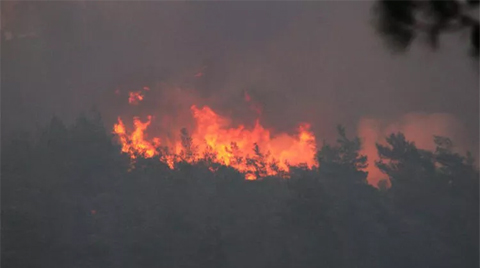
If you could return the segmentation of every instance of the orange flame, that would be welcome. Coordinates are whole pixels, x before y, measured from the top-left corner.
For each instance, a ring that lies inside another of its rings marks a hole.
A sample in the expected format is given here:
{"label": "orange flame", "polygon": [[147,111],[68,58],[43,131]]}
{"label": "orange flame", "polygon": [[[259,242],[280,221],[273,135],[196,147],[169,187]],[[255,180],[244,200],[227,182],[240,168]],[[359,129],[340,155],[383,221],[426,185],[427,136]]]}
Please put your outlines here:
{"label": "orange flame", "polygon": [[148,116],[148,121],[143,124],[137,116],[133,120],[135,130],[129,135],[127,134],[125,126],[123,122],[119,116],[118,123],[114,125],[114,133],[119,137],[119,141],[122,146],[122,152],[127,153],[131,156],[132,159],[136,158],[137,155],[141,155],[145,157],[150,158],[157,154],[156,147],[160,142],[159,138],[155,138],[150,141],[146,141],[144,132],[151,123],[152,116]]}
{"label": "orange flame", "polygon": [[[156,156],[173,168],[178,155],[182,160],[192,163],[200,161],[208,156],[212,162],[232,167],[244,173],[247,179],[255,179],[260,176],[277,175],[288,176],[289,165],[305,164],[310,168],[315,165],[314,155],[316,151],[315,144],[315,138],[308,124],[302,124],[298,127],[296,136],[283,133],[274,136],[257,121],[251,130],[242,125],[232,127],[229,120],[215,113],[210,107],[206,106],[199,108],[193,104],[191,108],[191,113],[195,122],[195,127],[190,136],[190,140],[186,139],[167,140],[163,141],[158,136],[149,140],[145,132],[152,122],[152,117],[148,116],[147,122],[141,122],[137,116],[133,120],[133,130],[128,132],[122,120],[118,117],[118,122],[114,126],[114,133],[118,136],[123,152],[129,154],[133,160],[139,155],[148,158]],[[168,147],[174,155],[162,155],[160,146]],[[188,143],[189,148],[184,147]]]}

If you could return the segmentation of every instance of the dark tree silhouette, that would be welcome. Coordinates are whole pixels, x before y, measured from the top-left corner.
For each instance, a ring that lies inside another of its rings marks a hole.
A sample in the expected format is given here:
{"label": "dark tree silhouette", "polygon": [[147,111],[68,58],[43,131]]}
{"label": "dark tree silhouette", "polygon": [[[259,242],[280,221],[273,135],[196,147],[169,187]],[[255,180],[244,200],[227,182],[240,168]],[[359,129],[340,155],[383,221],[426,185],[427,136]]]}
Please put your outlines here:
{"label": "dark tree silhouette", "polygon": [[428,45],[433,49],[437,49],[440,44],[439,40],[441,35],[447,33],[459,33],[463,31],[469,31],[469,46],[474,56],[478,59],[479,53],[479,23],[478,19],[472,16],[473,11],[478,12],[479,0],[460,1],[456,0],[404,0],[400,1],[386,0],[378,0],[373,8],[375,20],[375,26],[378,32],[381,36],[394,51],[405,51],[410,45],[414,39],[423,37]]}
{"label": "dark tree silhouette", "polygon": [[[478,185],[478,171],[469,155],[465,156],[453,152],[454,143],[446,137],[433,137],[437,148],[433,151],[420,150],[400,133],[390,135],[385,146],[378,145],[380,160],[377,164],[391,182],[391,186],[379,190],[368,184],[365,178],[366,157],[360,154],[361,144],[359,137],[348,138],[343,128],[339,128],[339,138],[335,144],[324,144],[317,155],[319,167],[312,169],[302,166],[291,166],[289,179],[264,174],[267,167],[261,149],[255,146],[255,155],[237,161],[249,164],[259,180],[247,181],[242,174],[230,167],[210,163],[215,156],[208,155],[193,164],[183,161],[193,152],[188,132],[182,131],[184,150],[172,169],[159,159],[137,157],[132,170],[130,159],[122,153],[98,116],[86,114],[81,116],[70,126],[55,118],[35,136],[22,134],[2,143],[2,230],[1,267],[301,267],[394,267],[478,267]],[[239,149],[233,145],[229,148],[233,153]]]}

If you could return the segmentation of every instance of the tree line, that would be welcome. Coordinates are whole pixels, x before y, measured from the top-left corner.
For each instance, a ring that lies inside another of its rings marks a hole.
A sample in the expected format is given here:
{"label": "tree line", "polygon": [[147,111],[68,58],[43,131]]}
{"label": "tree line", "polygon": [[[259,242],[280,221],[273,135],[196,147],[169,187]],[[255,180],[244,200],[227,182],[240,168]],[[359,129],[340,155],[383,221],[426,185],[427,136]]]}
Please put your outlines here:
{"label": "tree line", "polygon": [[[311,169],[293,165],[289,179],[273,176],[262,176],[253,182],[245,180],[244,175],[230,167],[218,165],[213,170],[208,158],[192,163],[179,159],[172,170],[165,162],[137,157],[134,169],[130,169],[131,159],[123,154],[98,115],[82,115],[70,126],[55,118],[34,135],[23,133],[3,141],[1,169],[2,177],[1,267],[304,267],[479,267],[478,228],[479,224],[478,171],[471,156],[453,153],[451,139],[434,136],[435,151],[420,150],[400,133],[394,133],[386,139],[388,145],[376,145],[380,159],[376,164],[389,178],[392,187],[382,184],[377,189],[367,183],[366,156],[360,154],[361,142],[359,137],[349,138],[340,126],[337,143],[323,145],[315,156],[319,167]],[[257,167],[263,167],[261,158],[253,158]]]}

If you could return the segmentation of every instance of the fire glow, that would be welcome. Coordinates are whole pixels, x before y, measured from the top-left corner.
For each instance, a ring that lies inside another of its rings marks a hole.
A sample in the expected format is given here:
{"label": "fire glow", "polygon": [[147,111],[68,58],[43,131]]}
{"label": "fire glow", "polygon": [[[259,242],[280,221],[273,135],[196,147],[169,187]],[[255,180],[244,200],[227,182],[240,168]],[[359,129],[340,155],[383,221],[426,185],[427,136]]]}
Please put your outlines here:
{"label": "fire glow", "polygon": [[[113,132],[122,147],[122,151],[130,156],[133,168],[138,157],[157,158],[173,169],[178,162],[185,161],[192,164],[203,162],[208,164],[210,171],[215,172],[218,165],[229,166],[245,174],[246,179],[254,179],[267,176],[289,177],[291,166],[303,165],[309,168],[316,167],[318,163],[315,159],[316,149],[316,139],[308,123],[299,124],[296,129],[290,133],[278,133],[261,125],[262,105],[245,91],[243,95],[246,109],[253,111],[256,116],[250,127],[240,124],[233,124],[230,117],[222,115],[207,105],[201,105],[204,101],[189,90],[176,86],[162,85],[161,90],[151,90],[148,86],[128,93],[129,105],[146,105],[145,98],[154,96],[162,101],[154,107],[164,107],[163,112],[154,117],[156,111],[144,116],[136,116],[129,118],[119,116],[113,128]],[[375,186],[381,179],[389,179],[376,166],[374,161],[378,159],[376,143],[385,144],[384,137],[395,132],[402,132],[421,149],[434,150],[434,144],[430,139],[433,135],[454,136],[461,141],[467,139],[461,134],[466,132],[453,116],[445,114],[411,114],[400,118],[393,122],[370,119],[362,119],[357,131],[363,142],[361,154],[368,156],[369,164],[365,171],[368,171],[368,182]],[[464,152],[468,146],[461,142],[458,146],[459,153]],[[115,94],[120,97],[124,97],[117,88]],[[181,130],[184,122],[189,126],[186,130]]]}
{"label": "fire glow", "polygon": [[129,103],[133,105],[136,105],[143,100],[144,96],[141,91],[137,91],[135,92],[130,92],[129,95]]}
{"label": "fire glow", "polygon": [[168,164],[173,169],[176,162],[183,161],[194,163],[207,159],[209,162],[232,167],[245,174],[246,179],[254,179],[265,176],[274,175],[288,177],[290,166],[305,165],[311,169],[315,165],[316,141],[308,123],[299,124],[294,134],[281,133],[273,135],[270,130],[266,129],[257,118],[253,127],[249,128],[243,125],[233,126],[228,118],[221,116],[208,106],[199,107],[193,104],[190,108],[190,113],[195,125],[191,131],[183,130],[174,138],[164,138],[161,134],[157,137],[149,137],[146,133],[148,128],[155,123],[155,117],[149,115],[143,121],[138,117],[134,117],[132,129],[128,129],[120,116],[118,118],[113,130],[122,146],[122,151],[130,156],[133,161],[139,156],[150,158],[158,157],[158,159]]}

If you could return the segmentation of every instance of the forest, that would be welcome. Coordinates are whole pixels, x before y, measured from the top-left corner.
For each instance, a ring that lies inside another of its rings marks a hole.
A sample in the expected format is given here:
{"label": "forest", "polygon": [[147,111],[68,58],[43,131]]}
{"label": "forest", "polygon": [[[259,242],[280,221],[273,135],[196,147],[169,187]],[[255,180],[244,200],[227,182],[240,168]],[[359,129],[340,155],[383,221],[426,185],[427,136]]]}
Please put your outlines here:
{"label": "forest", "polygon": [[[376,144],[380,158],[376,165],[391,181],[374,187],[367,183],[366,156],[360,155],[361,137],[347,137],[343,128],[339,126],[337,143],[323,145],[316,155],[317,167],[291,166],[289,179],[264,175],[265,164],[260,153],[246,161],[255,167],[258,178],[252,181],[246,180],[244,175],[232,168],[214,163],[206,156],[197,161],[184,161],[180,156],[172,168],[157,159],[137,157],[134,164],[128,155],[121,153],[120,147],[98,114],[84,114],[69,126],[56,117],[35,133],[18,132],[14,137],[2,137],[1,163],[2,185],[2,234],[2,267],[290,267],[479,267],[479,235],[479,172],[471,156],[453,153],[453,141],[445,137],[431,137],[437,148],[433,151],[420,150],[401,133],[393,133],[386,139],[387,145]],[[192,152],[186,145],[185,156]]]}

